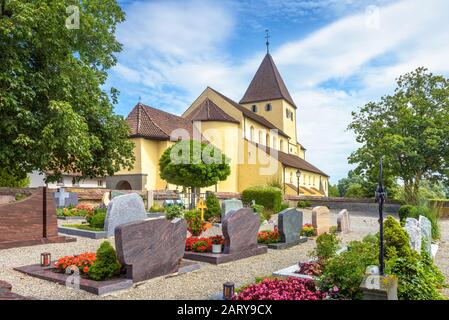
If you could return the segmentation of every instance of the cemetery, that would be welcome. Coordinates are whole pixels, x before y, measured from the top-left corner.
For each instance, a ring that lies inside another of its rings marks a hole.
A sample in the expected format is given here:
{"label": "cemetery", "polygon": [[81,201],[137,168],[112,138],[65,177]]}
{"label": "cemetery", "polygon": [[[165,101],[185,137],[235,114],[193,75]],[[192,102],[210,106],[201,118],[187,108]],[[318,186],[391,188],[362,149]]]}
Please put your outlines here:
{"label": "cemetery", "polygon": [[[380,277],[378,267],[378,240],[376,233],[378,223],[375,216],[347,210],[330,210],[326,207],[286,208],[272,215],[261,214],[260,205],[254,201],[246,202],[236,198],[219,201],[216,197],[199,200],[195,209],[188,209],[177,201],[161,203],[160,216],[149,215],[142,197],[136,193],[116,194],[105,203],[95,206],[67,199],[76,199],[76,195],[66,196],[64,204],[60,204],[57,190],[53,195],[42,188],[19,200],[0,205],[0,211],[6,209],[12,213],[37,207],[34,218],[30,213],[28,220],[22,221],[3,215],[2,226],[38,227],[37,238],[29,239],[23,233],[7,235],[15,242],[2,240],[1,255],[10,250],[16,256],[20,247],[41,244],[17,259],[11,259],[11,271],[0,273],[2,280],[16,279],[15,273],[27,275],[24,284],[14,281],[17,294],[2,288],[0,294],[5,299],[53,298],[47,295],[30,294],[29,286],[47,287],[46,283],[54,283],[64,288],[61,293],[69,298],[87,299],[90,294],[102,299],[166,299],[187,298],[222,299],[221,286],[230,282],[235,292],[231,299],[273,299],[280,296],[284,299],[308,299],[313,300],[348,299],[445,299],[445,277],[437,266],[441,261],[438,256],[442,249],[438,239],[443,231],[439,228],[436,236],[432,222],[425,214],[416,216],[416,208],[403,207],[396,217],[387,216],[384,223],[385,258],[388,274],[382,281],[388,284],[376,291],[370,290],[371,277]],[[203,291],[184,287],[199,276],[211,285]],[[425,293],[408,290],[404,283],[417,283],[426,287]],[[404,268],[411,264],[420,266],[414,279]],[[96,215],[100,215],[101,227],[95,230],[92,221]],[[166,286],[180,290],[172,289],[161,295],[157,288]],[[65,213],[65,219],[57,220],[58,210]],[[29,200],[38,202],[40,206],[28,204]],[[102,233],[100,238],[87,233]],[[66,229],[73,229],[83,233],[72,233]],[[146,289],[137,293],[136,286]],[[440,224],[449,225],[445,219]]]}

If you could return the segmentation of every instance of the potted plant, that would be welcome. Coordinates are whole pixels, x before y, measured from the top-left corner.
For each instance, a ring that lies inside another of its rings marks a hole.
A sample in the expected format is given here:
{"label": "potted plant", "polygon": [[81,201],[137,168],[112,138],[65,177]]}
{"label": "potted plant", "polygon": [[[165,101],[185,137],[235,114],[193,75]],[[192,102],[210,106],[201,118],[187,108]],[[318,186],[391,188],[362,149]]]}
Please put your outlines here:
{"label": "potted plant", "polygon": [[224,240],[222,236],[218,235],[210,238],[212,243],[212,253],[222,253],[222,248]]}

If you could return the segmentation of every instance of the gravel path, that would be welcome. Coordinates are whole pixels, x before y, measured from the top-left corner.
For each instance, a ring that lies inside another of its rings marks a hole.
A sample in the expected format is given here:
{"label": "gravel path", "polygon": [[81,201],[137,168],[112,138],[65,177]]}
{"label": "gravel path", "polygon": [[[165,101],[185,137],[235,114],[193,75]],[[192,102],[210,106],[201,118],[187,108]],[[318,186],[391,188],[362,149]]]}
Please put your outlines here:
{"label": "gravel path", "polygon": [[[86,292],[73,290],[57,284],[24,275],[13,270],[14,267],[37,263],[41,252],[47,251],[51,252],[53,258],[89,251],[95,251],[103,240],[93,240],[79,237],[77,242],[64,244],[55,244],[0,250],[0,279],[10,282],[13,286],[13,292],[26,296],[32,296],[39,299],[207,299],[221,292],[223,283],[227,281],[235,282],[236,286],[253,282],[255,277],[269,275],[273,272],[291,265],[307,258],[308,253],[313,249],[316,241],[312,240],[286,250],[269,250],[267,254],[217,266],[201,263],[201,270],[178,276],[155,278],[126,291],[118,292],[103,297],[99,297]],[[368,233],[373,233],[377,231],[378,226],[376,218],[355,214],[351,216],[352,233],[341,235],[343,243],[362,238]],[[436,261],[449,280],[449,220],[443,220],[441,226],[443,235]],[[311,223],[311,210],[304,210],[304,223]],[[336,214],[334,211],[333,215],[334,225],[336,220]],[[261,229],[267,229],[273,226],[261,226]],[[208,233],[214,233],[218,230],[212,230]]]}

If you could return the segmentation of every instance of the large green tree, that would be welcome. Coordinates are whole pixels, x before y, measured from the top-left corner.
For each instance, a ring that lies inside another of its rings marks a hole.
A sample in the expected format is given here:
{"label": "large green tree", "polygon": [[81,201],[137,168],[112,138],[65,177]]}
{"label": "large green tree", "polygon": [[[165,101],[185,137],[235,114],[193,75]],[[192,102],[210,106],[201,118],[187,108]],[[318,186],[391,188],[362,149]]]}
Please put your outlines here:
{"label": "large green tree", "polygon": [[[57,180],[62,172],[74,172],[82,174],[79,178],[110,175],[122,168],[131,167],[134,161],[133,144],[127,140],[129,129],[123,117],[114,114],[113,106],[117,101],[117,90],[106,91],[104,87],[107,77],[107,70],[116,64],[116,53],[122,49],[115,37],[116,26],[124,20],[124,14],[115,0],[85,0],[81,1],[55,0],[0,0],[0,167],[4,168],[18,176],[31,170],[50,171],[54,174],[47,181]],[[78,12],[79,26],[76,25]]]}
{"label": "large green tree", "polygon": [[419,68],[402,76],[397,81],[397,87],[393,95],[386,95],[378,102],[371,102],[362,107],[358,112],[353,112],[353,122],[348,126],[355,132],[357,142],[361,144],[360,148],[350,155],[349,162],[358,164],[357,171],[368,176],[376,176],[378,168],[378,160],[384,155],[384,175],[388,178],[399,178],[404,185],[405,200],[410,203],[417,203],[420,183],[424,178],[431,182],[438,181],[447,181],[449,176],[449,80],[440,75],[434,75],[424,68]]}

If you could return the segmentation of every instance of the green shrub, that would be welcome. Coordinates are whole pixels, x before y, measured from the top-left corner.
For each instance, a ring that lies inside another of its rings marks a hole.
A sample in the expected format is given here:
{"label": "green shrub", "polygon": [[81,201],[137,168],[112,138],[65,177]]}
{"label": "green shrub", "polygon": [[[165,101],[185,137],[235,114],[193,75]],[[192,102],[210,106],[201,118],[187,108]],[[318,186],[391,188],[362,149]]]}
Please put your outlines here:
{"label": "green shrub", "polygon": [[349,198],[364,198],[365,196],[365,192],[361,184],[356,183],[350,185],[345,194],[344,197]]}
{"label": "green shrub", "polygon": [[205,220],[209,221],[214,220],[218,220],[221,216],[221,208],[220,203],[218,199],[214,193],[209,193],[206,199],[206,202],[207,210],[205,210]]}
{"label": "green shrub", "polygon": [[307,200],[301,200],[299,201],[298,202],[297,207],[300,208],[304,208],[311,207],[312,205],[311,201]]}
{"label": "green shrub", "polygon": [[257,213],[261,213],[263,211],[264,207],[263,205],[253,204],[252,206],[251,204],[251,209],[252,207],[253,211]]}
{"label": "green shrub", "polygon": [[406,218],[410,217],[410,213],[414,207],[415,206],[409,205],[403,205],[399,208],[398,213],[401,224],[405,222]]}
{"label": "green shrub", "polygon": [[289,203],[287,202],[282,202],[280,209],[280,211],[282,211],[288,208],[289,208]]}
{"label": "green shrub", "polygon": [[250,205],[254,199],[256,204],[263,205],[267,209],[271,209],[275,212],[279,212],[281,207],[282,199],[282,193],[281,189],[275,187],[265,186],[256,186],[245,189],[242,193],[242,200],[244,204]]}
{"label": "green shrub", "polygon": [[412,249],[410,248],[408,235],[405,230],[401,227],[400,223],[392,216],[387,216],[384,222],[384,235],[385,251],[385,255],[386,259],[391,259],[399,255],[410,255]]}
{"label": "green shrub", "polygon": [[425,252],[420,255],[414,251],[413,253],[409,255],[399,256],[387,261],[386,266],[386,271],[388,274],[392,274],[398,277],[398,298],[401,300],[443,300],[447,299],[438,291],[444,284],[445,278],[440,271],[435,265],[431,257]]}
{"label": "green shrub", "polygon": [[362,241],[353,241],[348,244],[348,250],[343,252],[339,255],[336,255],[325,263],[323,273],[319,280],[319,285],[321,289],[327,291],[332,288],[334,285],[338,287],[340,296],[341,298],[350,299],[362,299],[362,293],[359,287],[365,274],[366,268],[371,265],[377,265],[378,261],[378,251],[377,242],[372,240],[372,238],[366,238]]}
{"label": "green shrub", "polygon": [[166,213],[165,215],[168,220],[173,220],[171,219],[179,218],[183,217],[184,208],[182,206],[178,205],[174,205],[167,208],[166,209]]}
{"label": "green shrub", "polygon": [[336,255],[336,252],[339,248],[340,241],[335,234],[323,233],[317,237],[315,250],[311,254],[323,263]]}
{"label": "green shrub", "polygon": [[99,212],[92,216],[92,217],[90,220],[89,225],[94,228],[103,229],[104,227],[105,220],[106,216],[106,213],[104,212]]}
{"label": "green shrub", "polygon": [[88,275],[91,279],[99,281],[105,280],[111,278],[119,273],[121,266],[117,258],[116,252],[109,242],[104,241],[101,245],[97,252],[97,258],[92,266],[89,268]]}
{"label": "green shrub", "polygon": [[152,212],[164,212],[165,210],[165,208],[160,206],[159,205],[155,203],[155,204],[152,205],[149,211]]}
{"label": "green shrub", "polygon": [[429,219],[431,223],[432,227],[432,239],[435,240],[440,238],[439,217],[438,210],[435,208],[429,208],[429,207],[425,205],[421,205],[419,206],[413,207],[411,211],[410,212],[410,217],[412,218],[419,219],[420,214],[421,215]]}

